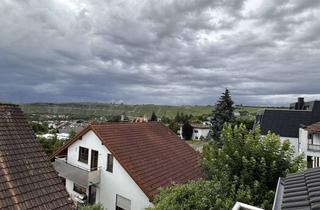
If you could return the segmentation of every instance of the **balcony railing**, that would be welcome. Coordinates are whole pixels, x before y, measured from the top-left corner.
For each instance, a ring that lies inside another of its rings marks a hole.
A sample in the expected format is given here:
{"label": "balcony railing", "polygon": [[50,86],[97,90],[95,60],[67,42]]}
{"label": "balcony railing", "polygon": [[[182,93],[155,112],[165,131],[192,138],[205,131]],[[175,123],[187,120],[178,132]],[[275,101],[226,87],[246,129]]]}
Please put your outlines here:
{"label": "balcony railing", "polygon": [[308,150],[313,151],[319,151],[320,153],[320,145],[314,144],[308,144]]}
{"label": "balcony railing", "polygon": [[101,172],[99,168],[96,169],[98,170],[93,170],[89,171],[67,163],[66,157],[56,157],[56,158],[53,164],[55,168],[55,169],[59,174],[59,175],[71,180],[72,181],[85,187],[86,187],[93,184],[98,184],[100,181],[100,176]]}

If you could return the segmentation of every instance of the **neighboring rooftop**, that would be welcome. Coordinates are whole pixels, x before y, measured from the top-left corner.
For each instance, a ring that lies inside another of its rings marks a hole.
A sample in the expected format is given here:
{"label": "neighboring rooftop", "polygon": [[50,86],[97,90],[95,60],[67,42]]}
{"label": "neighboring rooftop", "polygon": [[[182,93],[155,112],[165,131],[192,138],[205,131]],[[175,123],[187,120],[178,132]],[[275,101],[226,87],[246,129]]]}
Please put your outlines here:
{"label": "neighboring rooftop", "polygon": [[320,210],[320,168],[312,168],[314,169],[309,169],[303,172],[293,174],[289,174],[286,178],[281,178],[279,181],[273,209],[274,210]]}
{"label": "neighboring rooftop", "polygon": [[72,209],[73,205],[66,192],[62,183],[45,153],[40,143],[35,137],[31,128],[24,116],[22,111],[17,105],[5,104],[0,104],[0,209],[17,209],[21,210],[26,209]]}
{"label": "neighboring rooftop", "polygon": [[319,122],[312,124],[307,126],[306,128],[305,126],[305,130],[306,130],[311,133],[320,133],[320,122]]}
{"label": "neighboring rooftop", "polygon": [[74,142],[91,129],[99,137],[102,142],[120,163],[128,173],[144,192],[151,201],[159,191],[159,188],[169,185],[174,182],[177,183],[184,183],[188,181],[198,179],[203,175],[199,163],[199,154],[195,151],[168,128],[161,123],[157,122],[139,123],[123,123],[125,122],[115,123],[108,122],[106,123],[91,124],[56,152],[51,158],[57,155],[66,154],[68,147]]}
{"label": "neighboring rooftop", "polygon": [[205,129],[209,129],[212,128],[208,125],[206,125],[198,123],[191,123],[191,126],[194,128]]}
{"label": "neighboring rooftop", "polygon": [[283,137],[290,137],[297,138],[299,135],[299,128],[305,126],[315,123],[320,121],[320,101],[304,102],[303,98],[299,98],[297,102],[290,105],[289,109],[283,109],[279,110],[275,109],[267,109],[257,112],[255,126],[260,125],[261,130],[262,134],[266,134],[269,131],[273,132]]}

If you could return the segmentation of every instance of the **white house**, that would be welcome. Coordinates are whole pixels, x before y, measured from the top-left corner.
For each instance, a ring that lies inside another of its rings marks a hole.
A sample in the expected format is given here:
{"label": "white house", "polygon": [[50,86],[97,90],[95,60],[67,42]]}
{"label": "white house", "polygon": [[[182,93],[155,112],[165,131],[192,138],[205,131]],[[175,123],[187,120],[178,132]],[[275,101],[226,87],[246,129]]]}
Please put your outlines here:
{"label": "white house", "polygon": [[299,146],[298,144],[299,154],[304,153],[305,157],[307,161],[308,168],[312,168],[319,167],[320,165],[320,122],[318,122],[301,129],[300,127],[299,132]]}
{"label": "white house", "polygon": [[141,210],[152,205],[152,201],[154,197],[158,192],[160,187],[167,186],[174,182],[181,183],[200,178],[201,176],[201,170],[198,163],[199,157],[197,153],[188,145],[182,141],[169,129],[160,123],[154,122],[147,123],[111,123],[91,124],[78,134],[55,153],[51,158],[58,174],[64,181],[67,191],[75,202],[80,203],[87,202],[91,204],[97,203],[101,203],[106,210]]}
{"label": "white house", "polygon": [[315,101],[305,102],[303,98],[298,98],[297,102],[293,103],[286,109],[267,109],[261,110],[257,113],[256,117],[255,126],[260,126],[261,132],[264,135],[270,132],[274,133],[279,135],[282,142],[287,139],[290,141],[291,145],[293,145],[296,156],[299,154],[299,128],[303,125],[310,125],[319,121],[320,121],[320,101]]}
{"label": "white house", "polygon": [[[192,123],[190,124],[193,129],[192,136],[191,138],[194,140],[200,140],[202,138],[208,138],[210,136],[211,126],[205,123],[202,124],[198,123]],[[183,125],[181,125],[179,131],[178,130],[178,134],[183,140],[182,131],[183,129]]]}

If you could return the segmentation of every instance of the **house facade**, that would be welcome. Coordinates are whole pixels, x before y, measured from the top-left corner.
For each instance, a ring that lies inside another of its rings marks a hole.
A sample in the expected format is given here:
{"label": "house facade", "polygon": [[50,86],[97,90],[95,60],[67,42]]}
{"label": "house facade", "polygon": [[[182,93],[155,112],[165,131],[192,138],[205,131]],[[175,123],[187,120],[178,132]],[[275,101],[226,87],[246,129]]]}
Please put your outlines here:
{"label": "house facade", "polygon": [[256,113],[255,127],[260,125],[261,133],[264,135],[270,131],[280,136],[281,143],[282,141],[289,140],[294,149],[296,155],[300,154],[299,149],[299,142],[300,128],[320,121],[320,101],[304,102],[304,98],[298,98],[298,102],[290,104],[289,108],[285,109],[265,109],[260,111]]}
{"label": "house facade", "polygon": [[307,161],[307,167],[309,168],[313,168],[320,167],[320,122],[318,122],[311,125],[299,129],[299,142],[298,146],[300,154],[304,154]]}
{"label": "house facade", "polygon": [[[193,140],[197,140],[209,138],[210,137],[211,127],[211,126],[205,123],[202,124],[198,123],[192,123],[190,124],[193,130],[192,131],[192,135],[191,139]],[[182,140],[183,138],[182,134],[183,126],[184,125],[180,125],[180,130],[179,128],[178,135],[179,135]]]}
{"label": "house facade", "polygon": [[[173,133],[160,123],[106,123],[97,125],[90,125],[62,148],[52,157],[53,163],[60,177],[65,180],[65,186],[72,199],[77,203],[91,203],[89,204],[101,203],[105,209],[112,210],[141,210],[152,205],[153,198],[158,193],[159,187],[170,185],[173,182],[185,182],[201,177],[201,171],[198,164],[198,154],[189,146],[180,140]],[[179,173],[179,170],[185,171],[185,174]],[[183,153],[179,156],[178,150]],[[189,160],[184,160],[187,156]]]}

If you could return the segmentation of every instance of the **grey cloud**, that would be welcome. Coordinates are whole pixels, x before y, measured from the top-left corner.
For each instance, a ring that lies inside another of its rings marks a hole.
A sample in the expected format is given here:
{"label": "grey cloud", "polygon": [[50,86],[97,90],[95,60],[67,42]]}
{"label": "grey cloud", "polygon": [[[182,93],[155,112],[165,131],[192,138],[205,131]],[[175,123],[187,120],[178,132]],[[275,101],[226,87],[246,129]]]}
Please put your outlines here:
{"label": "grey cloud", "polygon": [[320,39],[319,35],[320,24],[319,20],[320,10],[319,1],[288,0],[283,1],[265,0],[258,6],[253,1],[223,0],[212,0],[116,1],[81,0],[77,2],[69,1],[42,1],[38,0],[22,1],[5,1],[0,2],[0,100],[25,102],[38,101],[123,101],[129,103],[192,104],[212,104],[226,87],[230,88],[236,103],[249,104],[278,104],[282,105],[291,101],[298,96],[305,95],[311,99],[320,98],[320,90],[316,85],[320,76],[318,69],[320,62],[319,56]]}

